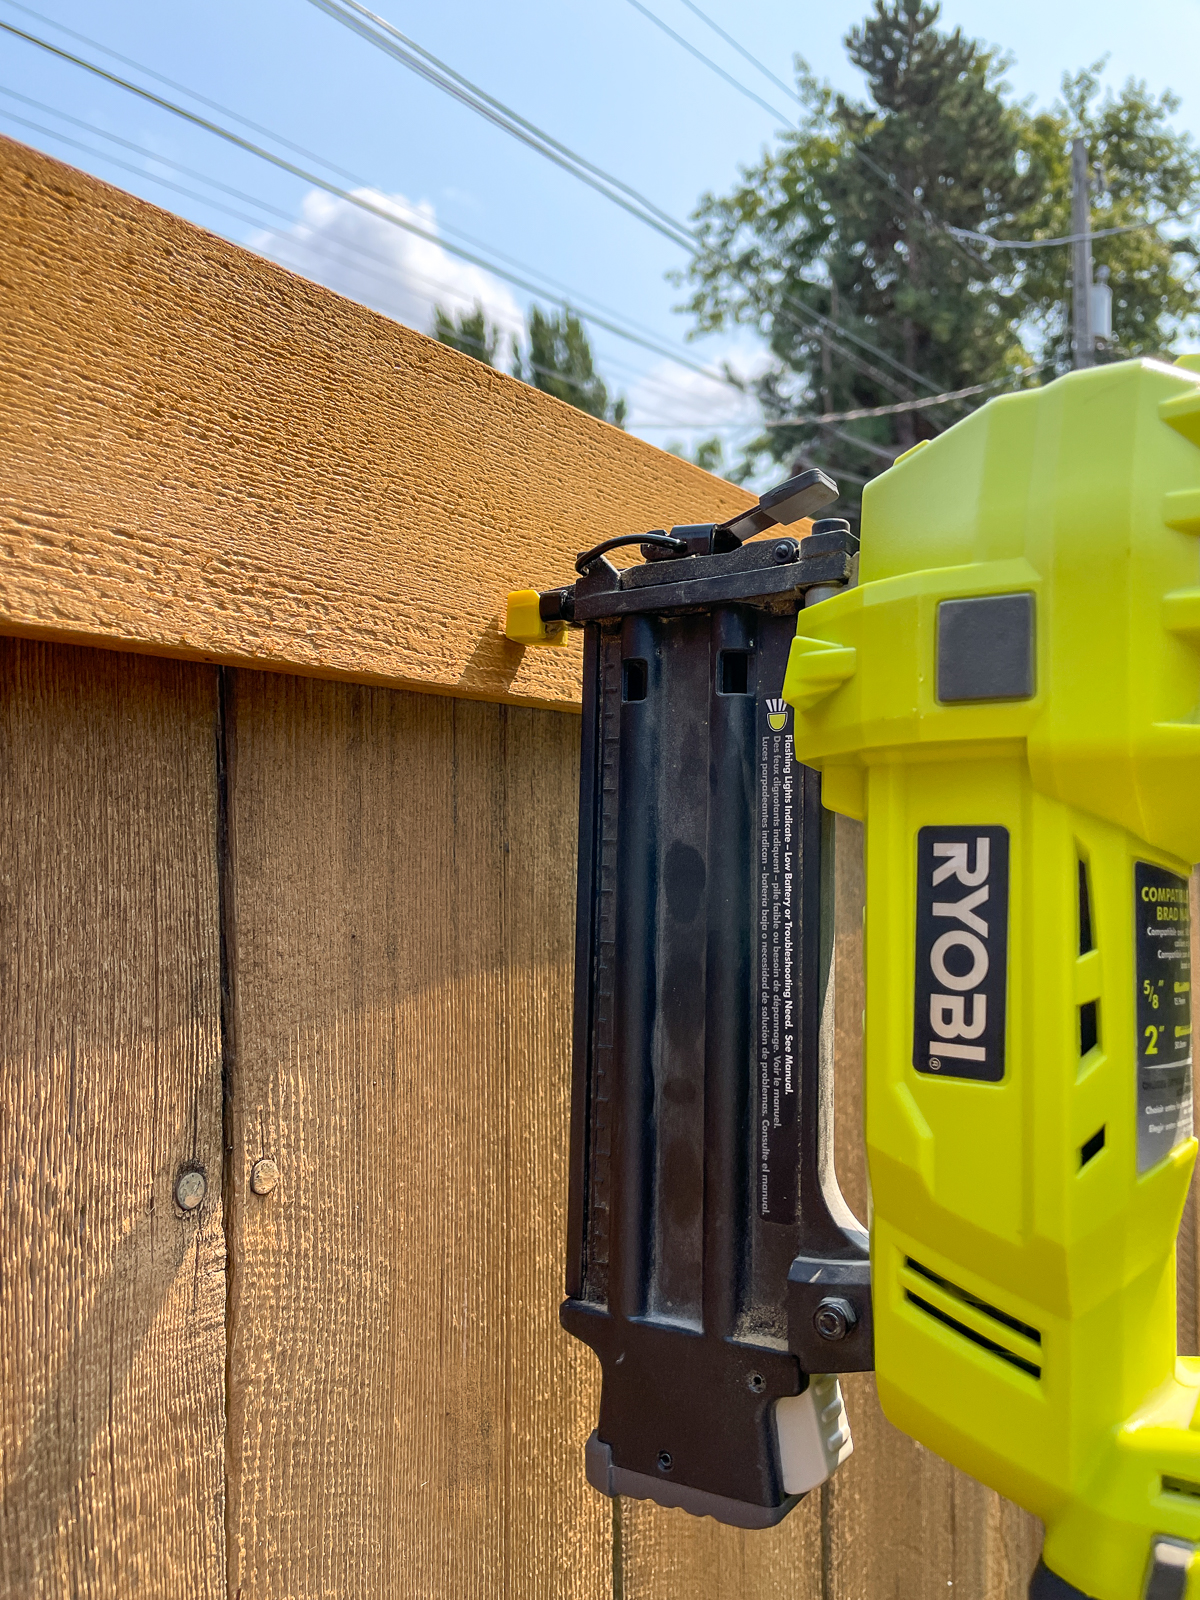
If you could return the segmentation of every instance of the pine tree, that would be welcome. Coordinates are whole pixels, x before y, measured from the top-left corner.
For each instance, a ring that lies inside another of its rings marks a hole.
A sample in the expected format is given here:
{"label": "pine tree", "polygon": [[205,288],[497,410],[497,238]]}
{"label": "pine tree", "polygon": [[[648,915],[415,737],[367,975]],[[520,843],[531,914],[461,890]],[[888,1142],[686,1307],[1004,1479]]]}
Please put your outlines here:
{"label": "pine tree", "polygon": [[528,359],[523,363],[517,354],[513,375],[524,378],[534,386],[590,414],[623,427],[627,411],[623,397],[610,404],[607,386],[596,371],[591,346],[580,319],[568,310],[552,315],[533,305],[528,321]]}
{"label": "pine tree", "polygon": [[440,341],[491,366],[496,364],[495,358],[500,339],[500,332],[495,326],[488,324],[482,304],[477,300],[472,311],[453,318],[439,305],[435,305],[433,335]]}
{"label": "pine tree", "polygon": [[[688,305],[700,333],[741,321],[759,327],[775,359],[756,385],[766,422],[883,407],[980,384],[1001,388],[1044,379],[1069,366],[1069,245],[1034,252],[1004,251],[951,231],[957,229],[1010,240],[1070,233],[1070,140],[1083,133],[1108,182],[1093,214],[1096,229],[1181,213],[1200,202],[1200,158],[1190,141],[1169,127],[1177,102],[1131,81],[1119,95],[1099,93],[1099,65],[1065,80],[1063,102],[1040,114],[1014,101],[1005,80],[1009,60],[960,31],[939,29],[940,6],[921,0],[876,0],[871,14],[845,37],[846,52],[865,77],[870,98],[860,104],[820,83],[796,60],[805,117],[729,196],[704,195],[695,217],[704,246],[687,273],[695,289]],[[1162,350],[1200,309],[1200,295],[1188,278],[1199,248],[1153,227],[1096,242],[1096,260],[1110,268],[1114,297],[1114,356]],[[853,513],[859,486],[922,438],[929,438],[988,397],[875,417],[767,427],[748,449],[740,470],[746,476],[764,458],[823,466],[844,483]]]}

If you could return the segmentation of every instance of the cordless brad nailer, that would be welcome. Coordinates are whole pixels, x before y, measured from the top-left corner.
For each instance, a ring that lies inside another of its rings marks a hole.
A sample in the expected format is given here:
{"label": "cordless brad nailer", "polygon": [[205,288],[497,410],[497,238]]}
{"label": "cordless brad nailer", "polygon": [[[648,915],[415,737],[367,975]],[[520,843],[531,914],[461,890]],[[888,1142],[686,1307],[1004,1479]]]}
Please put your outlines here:
{"label": "cordless brad nailer", "polygon": [[1048,1532],[1031,1593],[1038,1600],[1170,1600],[1200,1593],[1200,1361],[1176,1358],[1174,1241],[1193,1164],[1188,873],[1200,847],[1200,377],[1148,360],[1097,368],[990,404],[884,472],[864,493],[860,586],[801,616],[782,693],[796,711],[796,757],[822,771],[824,804],[865,821],[866,838],[866,1133],[873,1205],[871,1252],[877,1382],[884,1411],[899,1427],[1041,1517]]}
{"label": "cordless brad nailer", "polygon": [[[641,536],[646,563],[617,572],[597,550],[581,555],[573,589],[510,596],[509,638],[553,644],[568,623],[586,630],[567,1326],[600,1354],[604,1393],[586,1464],[593,1484],[755,1527],[778,1521],[850,1448],[834,1373],[875,1366],[881,1402],[894,1424],[1041,1517],[1047,1529],[1033,1600],[1200,1600],[1200,1361],[1176,1357],[1174,1242],[1197,1146],[1192,1138],[1189,874],[1200,838],[1200,375],[1146,360],[1103,367],[998,400],[900,460],[864,491],[860,580],[848,525],[825,518],[801,541],[774,532],[833,498],[829,480],[806,473],[730,523]],[[838,1196],[828,1151],[828,811],[863,819],[866,839],[866,1138],[872,1193],[869,1279],[862,1233]]]}

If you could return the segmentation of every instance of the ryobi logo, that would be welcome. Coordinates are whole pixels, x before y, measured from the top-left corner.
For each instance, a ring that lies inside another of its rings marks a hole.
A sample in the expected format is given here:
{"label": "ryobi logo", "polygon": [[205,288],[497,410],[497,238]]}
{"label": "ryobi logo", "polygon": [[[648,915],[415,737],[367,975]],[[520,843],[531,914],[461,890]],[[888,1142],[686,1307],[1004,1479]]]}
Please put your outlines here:
{"label": "ryobi logo", "polygon": [[998,827],[926,827],[919,831],[913,1066],[922,1073],[997,1082],[1003,1077],[1007,972],[1008,875],[1008,830]]}

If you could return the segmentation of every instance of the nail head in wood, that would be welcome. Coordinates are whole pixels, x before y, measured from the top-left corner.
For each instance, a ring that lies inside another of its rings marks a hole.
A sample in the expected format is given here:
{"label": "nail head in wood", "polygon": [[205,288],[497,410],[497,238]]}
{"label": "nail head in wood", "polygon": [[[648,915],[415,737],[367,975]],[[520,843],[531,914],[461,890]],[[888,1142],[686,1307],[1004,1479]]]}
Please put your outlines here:
{"label": "nail head in wood", "polygon": [[180,1209],[186,1212],[195,1211],[201,1204],[206,1194],[207,1184],[205,1174],[201,1171],[194,1169],[186,1169],[178,1174],[175,1186],[175,1200]]}
{"label": "nail head in wood", "polygon": [[250,1187],[256,1195],[267,1196],[275,1190],[279,1177],[279,1170],[275,1160],[263,1157],[253,1165],[250,1176]]}

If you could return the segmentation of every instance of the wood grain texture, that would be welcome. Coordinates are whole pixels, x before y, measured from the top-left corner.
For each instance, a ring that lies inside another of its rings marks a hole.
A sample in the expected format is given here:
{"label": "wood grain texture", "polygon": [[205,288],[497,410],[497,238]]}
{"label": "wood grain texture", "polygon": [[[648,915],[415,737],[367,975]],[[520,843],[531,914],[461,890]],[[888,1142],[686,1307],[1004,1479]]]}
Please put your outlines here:
{"label": "wood grain texture", "polygon": [[575,555],[608,535],[731,515],[754,501],[743,490],[123,193],[3,138],[0,145],[0,630],[540,706],[578,704],[581,648],[524,650],[502,638],[502,610],[508,589],[569,582]]}
{"label": "wood grain texture", "polygon": [[[203,667],[0,639],[0,922],[0,1167],[4,1192],[0,1255],[0,1593],[20,1600],[141,1594],[167,1600],[215,1600],[224,1593],[223,1487],[225,1266],[221,1212],[220,1002],[216,855],[215,672]],[[185,1216],[173,1204],[176,1173],[183,1162],[206,1168],[210,1185],[200,1212]]]}
{"label": "wood grain texture", "polygon": [[829,1558],[823,1523],[823,1496],[818,1492],[799,1505],[776,1529],[749,1532],[721,1525],[708,1518],[697,1519],[680,1510],[665,1510],[648,1501],[621,1500],[621,1563],[623,1600],[767,1600],[824,1600],[823,1573]]}
{"label": "wood grain texture", "polygon": [[[239,671],[229,694],[231,950],[235,1008],[232,1108],[229,1593],[250,1600],[297,1596],[606,1600],[612,1593],[611,1506],[584,1484],[582,1452],[599,1396],[593,1357],[558,1328],[564,1249],[579,719],[570,716]],[[279,1162],[281,1186],[265,1199],[247,1187],[254,1161],[265,1153]]]}

